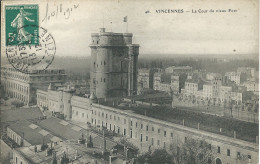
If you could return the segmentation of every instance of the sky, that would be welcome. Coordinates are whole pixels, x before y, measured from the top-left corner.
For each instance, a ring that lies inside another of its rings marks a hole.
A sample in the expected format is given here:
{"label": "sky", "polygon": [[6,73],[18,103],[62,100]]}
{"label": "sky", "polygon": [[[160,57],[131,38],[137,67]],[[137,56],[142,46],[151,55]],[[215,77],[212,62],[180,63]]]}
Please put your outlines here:
{"label": "sky", "polygon": [[[244,54],[258,54],[259,48],[259,35],[258,31],[259,19],[258,15],[259,5],[257,0],[222,0],[218,1],[202,0],[198,0],[195,2],[191,0],[181,0],[163,1],[159,2],[154,0],[138,1],[96,1],[91,0],[87,1],[72,1],[64,2],[60,1],[50,2],[39,2],[39,26],[43,27],[51,33],[56,42],[56,56],[90,56],[91,33],[95,33],[99,32],[99,28],[104,26],[106,31],[119,32],[126,32],[126,24],[123,20],[123,17],[128,16],[128,32],[133,33],[133,42],[140,45],[140,54],[147,55],[155,54],[166,55],[182,54],[185,55],[197,54],[206,55],[226,55],[235,54],[239,55]],[[183,13],[156,13],[156,10],[166,10],[164,9],[183,10]],[[223,13],[215,12],[219,9],[228,11]],[[207,13],[198,13],[199,8],[204,11],[207,10]],[[229,9],[236,10],[236,12],[228,12]],[[214,12],[208,12],[211,8]],[[26,2],[30,4],[36,2]],[[196,9],[197,13],[193,13]]]}

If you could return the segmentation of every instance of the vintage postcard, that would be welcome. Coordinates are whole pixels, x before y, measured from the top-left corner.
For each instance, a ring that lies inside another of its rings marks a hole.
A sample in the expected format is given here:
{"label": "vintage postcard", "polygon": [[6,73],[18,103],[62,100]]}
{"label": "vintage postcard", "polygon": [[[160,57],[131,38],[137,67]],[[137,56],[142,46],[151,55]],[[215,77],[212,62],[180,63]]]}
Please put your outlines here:
{"label": "vintage postcard", "polygon": [[87,164],[247,164],[257,164],[259,160],[259,0],[166,0],[162,1],[148,0],[104,0],[74,0],[42,0],[2,0],[1,5],[1,49],[0,120],[1,129],[0,150],[0,164]]}

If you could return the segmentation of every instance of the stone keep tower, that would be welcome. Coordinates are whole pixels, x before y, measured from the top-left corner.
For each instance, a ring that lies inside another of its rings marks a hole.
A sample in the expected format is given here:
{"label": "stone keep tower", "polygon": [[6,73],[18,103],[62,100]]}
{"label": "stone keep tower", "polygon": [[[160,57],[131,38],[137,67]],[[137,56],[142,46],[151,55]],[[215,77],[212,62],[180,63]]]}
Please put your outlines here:
{"label": "stone keep tower", "polygon": [[137,64],[139,52],[139,45],[135,44],[132,44],[133,33],[121,33],[105,32],[105,28],[101,28],[99,33],[91,33],[92,43],[90,44],[91,52],[91,78],[90,87],[91,93],[95,94],[97,98],[114,97],[120,97],[129,95],[135,95],[137,91]]}

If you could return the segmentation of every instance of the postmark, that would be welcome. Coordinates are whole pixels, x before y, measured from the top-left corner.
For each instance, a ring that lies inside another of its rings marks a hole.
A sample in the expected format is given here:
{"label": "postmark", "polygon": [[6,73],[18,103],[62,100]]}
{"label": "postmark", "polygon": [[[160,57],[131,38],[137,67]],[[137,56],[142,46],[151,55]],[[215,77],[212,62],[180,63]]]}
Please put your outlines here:
{"label": "postmark", "polygon": [[[38,44],[32,44],[34,43],[28,41],[24,42],[20,42],[20,40],[16,40],[15,38],[11,38],[11,37],[7,39],[6,55],[9,62],[15,69],[23,73],[33,74],[38,72],[36,71],[39,70],[44,70],[48,68],[54,59],[54,58],[56,51],[56,46],[55,41],[52,35],[45,29],[36,25],[27,25],[23,27],[20,27],[25,30],[33,28],[38,28],[38,35],[34,34],[26,34],[29,35],[33,35],[31,36],[37,38],[38,42]],[[17,35],[17,31],[12,32]],[[25,36],[27,35],[23,36],[21,37],[27,37]]]}
{"label": "postmark", "polygon": [[[39,8],[37,4],[29,4],[27,5],[11,5],[5,6],[5,20],[6,44],[6,46],[8,42],[8,46],[12,45],[25,44],[30,45],[35,45],[39,43],[38,41],[39,29],[38,30],[39,24]],[[36,25],[34,26],[27,26],[29,25]],[[28,27],[26,28],[22,28],[26,26]]]}

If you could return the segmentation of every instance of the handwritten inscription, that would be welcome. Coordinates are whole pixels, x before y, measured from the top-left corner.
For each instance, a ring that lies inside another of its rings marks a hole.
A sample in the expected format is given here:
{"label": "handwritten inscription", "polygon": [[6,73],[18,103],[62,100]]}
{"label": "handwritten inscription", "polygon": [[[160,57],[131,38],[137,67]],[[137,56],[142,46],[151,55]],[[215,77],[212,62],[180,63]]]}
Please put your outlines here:
{"label": "handwritten inscription", "polygon": [[58,19],[56,18],[60,17],[58,18],[63,17],[65,19],[69,19],[71,16],[72,12],[78,8],[79,6],[79,4],[75,4],[70,6],[71,7],[64,7],[64,5],[62,3],[55,6],[53,7],[56,9],[51,9],[50,10],[49,5],[47,2],[45,13],[44,19],[43,17],[42,22],[46,22],[54,18]]}

